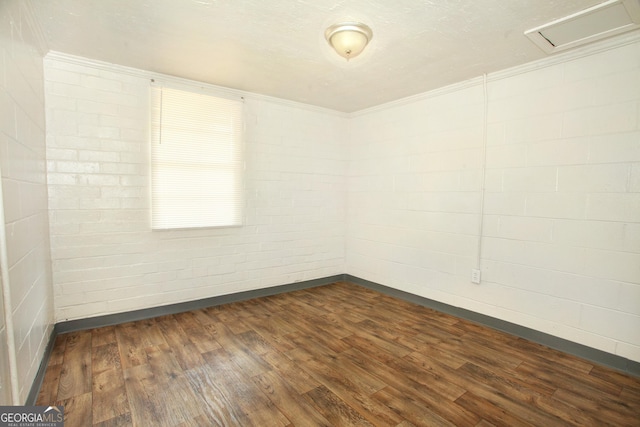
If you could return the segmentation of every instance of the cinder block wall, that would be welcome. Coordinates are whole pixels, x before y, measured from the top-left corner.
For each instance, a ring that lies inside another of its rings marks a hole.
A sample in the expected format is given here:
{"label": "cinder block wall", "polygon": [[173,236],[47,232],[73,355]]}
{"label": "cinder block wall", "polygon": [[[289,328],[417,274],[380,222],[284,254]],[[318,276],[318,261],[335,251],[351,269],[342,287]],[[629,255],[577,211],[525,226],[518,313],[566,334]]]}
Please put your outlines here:
{"label": "cinder block wall", "polygon": [[330,276],[344,273],[344,228],[346,201],[346,163],[344,141],[348,119],[339,113],[245,94],[246,216],[244,225],[238,228],[162,231],[150,231],[149,148],[148,140],[150,84],[150,73],[51,54],[45,60],[47,112],[47,150],[52,263],[57,321],[85,318],[158,306]]}
{"label": "cinder block wall", "polygon": [[[1,225],[6,232],[6,247],[1,247],[0,252],[6,253],[7,266],[0,266],[8,278],[0,290],[0,386],[0,405],[16,405],[24,403],[38,369],[53,327],[53,297],[50,266],[46,174],[44,83],[42,59],[45,47],[26,2],[4,0],[0,5],[0,163],[2,174],[3,205],[5,223]],[[7,341],[12,337],[15,348]],[[11,371],[16,374],[11,381]],[[5,312],[5,303],[10,309]],[[11,359],[13,368],[8,364]]]}
{"label": "cinder block wall", "polygon": [[[347,272],[352,275],[519,324],[640,362],[640,41],[630,44],[560,61],[555,58],[488,76],[486,99],[481,78],[406,102],[392,104],[356,114],[351,120],[347,238]],[[481,247],[482,284],[470,283],[471,269],[476,267],[478,243]],[[486,102],[486,164],[483,159],[485,98]],[[483,220],[482,239],[477,238]]]}
{"label": "cinder block wall", "polygon": [[[247,220],[244,227],[232,229],[153,232],[149,230],[149,156],[147,140],[149,73],[53,54],[45,60],[48,168],[52,262],[57,321],[121,312],[345,273],[505,320],[640,362],[640,91],[640,42],[559,57],[489,75],[485,95],[482,78],[347,116],[302,105],[247,94]],[[470,271],[477,265],[480,248],[481,285],[470,283]]]}

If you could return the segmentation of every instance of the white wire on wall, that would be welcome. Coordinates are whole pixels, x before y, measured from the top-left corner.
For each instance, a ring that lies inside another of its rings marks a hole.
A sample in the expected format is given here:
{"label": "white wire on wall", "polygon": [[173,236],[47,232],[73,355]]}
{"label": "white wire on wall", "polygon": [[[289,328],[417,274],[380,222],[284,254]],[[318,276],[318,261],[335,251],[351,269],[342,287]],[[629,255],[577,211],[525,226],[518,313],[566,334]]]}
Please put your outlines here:
{"label": "white wire on wall", "polygon": [[483,76],[483,119],[482,142],[481,167],[481,175],[480,180],[481,186],[480,191],[479,214],[478,239],[475,263],[476,269],[480,270],[481,268],[482,245],[483,235],[485,187],[486,175],[486,159],[488,132],[488,100],[487,77],[486,72]]}

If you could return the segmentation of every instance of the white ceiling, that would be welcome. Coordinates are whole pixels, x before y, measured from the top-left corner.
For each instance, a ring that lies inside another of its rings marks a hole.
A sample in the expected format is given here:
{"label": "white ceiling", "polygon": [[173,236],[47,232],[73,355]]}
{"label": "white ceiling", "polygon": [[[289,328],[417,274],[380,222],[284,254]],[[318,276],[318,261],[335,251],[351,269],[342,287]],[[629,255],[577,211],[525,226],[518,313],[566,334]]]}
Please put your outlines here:
{"label": "white ceiling", "polygon": [[[546,55],[524,35],[524,31],[600,3],[602,0],[32,0],[31,4],[42,27],[51,50],[310,104],[346,112],[356,111],[541,58]],[[324,28],[344,20],[362,21],[372,28],[374,36],[364,53],[348,62],[333,52],[324,39]]]}

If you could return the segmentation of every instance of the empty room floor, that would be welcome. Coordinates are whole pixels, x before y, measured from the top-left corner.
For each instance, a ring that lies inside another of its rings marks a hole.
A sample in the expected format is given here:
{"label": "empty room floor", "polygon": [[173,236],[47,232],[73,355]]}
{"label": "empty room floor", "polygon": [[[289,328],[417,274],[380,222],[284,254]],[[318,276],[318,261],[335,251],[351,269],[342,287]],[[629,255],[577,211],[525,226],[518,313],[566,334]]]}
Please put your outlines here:
{"label": "empty room floor", "polygon": [[38,405],[60,404],[65,406],[66,427],[81,426],[469,426],[640,425],[640,380],[547,347],[349,283],[340,282],[329,285],[118,325],[58,335],[38,398]]}

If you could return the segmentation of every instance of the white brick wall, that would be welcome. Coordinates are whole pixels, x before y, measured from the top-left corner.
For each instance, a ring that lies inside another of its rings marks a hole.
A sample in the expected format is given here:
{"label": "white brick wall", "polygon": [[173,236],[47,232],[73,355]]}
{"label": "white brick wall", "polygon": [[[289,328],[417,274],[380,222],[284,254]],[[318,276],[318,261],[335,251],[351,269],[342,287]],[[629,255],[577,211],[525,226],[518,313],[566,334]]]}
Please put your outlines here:
{"label": "white brick wall", "polygon": [[47,114],[47,145],[52,263],[57,321],[90,317],[163,305],[340,274],[344,272],[344,227],[346,203],[346,165],[343,141],[347,126],[347,118],[337,113],[246,95],[246,221],[242,227],[234,228],[151,232],[150,227],[148,119],[149,79],[145,72],[109,67],[54,54],[45,59]]}
{"label": "white brick wall", "polygon": [[[357,114],[351,120],[347,241],[347,272],[353,275],[440,300],[440,290],[448,290],[459,271],[470,269],[475,252],[479,222],[480,169],[482,158],[482,88],[477,86],[397,107],[385,108],[364,114]],[[432,283],[434,292],[425,295],[424,281]]]}
{"label": "white brick wall", "polygon": [[[0,2],[0,166],[2,173],[3,204],[5,217],[6,247],[0,250],[6,253],[8,261],[9,295],[0,290],[0,405],[24,404],[39,366],[53,326],[53,295],[51,285],[45,155],[45,127],[42,50],[36,28],[32,28],[28,4],[12,0]],[[12,334],[15,342],[18,401],[12,401],[9,380],[9,353],[12,349],[7,345],[7,334]],[[6,327],[3,301],[10,302],[13,329]]]}
{"label": "white brick wall", "polygon": [[[635,360],[640,361],[640,93],[640,44],[636,43],[506,77],[489,76],[486,175],[483,184],[483,89],[479,80],[408,103],[385,106],[348,116],[246,94],[247,209],[245,226],[239,228],[162,232],[149,231],[148,74],[52,55],[45,61],[50,234],[57,321],[102,315],[346,273],[510,321]],[[469,283],[479,242],[482,246],[482,285]],[[481,190],[484,183],[484,216],[480,217]],[[484,229],[482,240],[477,237],[481,221]],[[16,256],[25,249],[16,244]]]}
{"label": "white brick wall", "polygon": [[529,71],[500,78],[489,75],[486,168],[481,268],[483,281],[480,286],[470,284],[470,269],[474,267],[480,207],[483,97],[481,82],[403,104],[386,106],[357,114],[350,122],[347,239],[347,273],[451,304],[460,306],[640,361],[640,80],[640,42]]}

